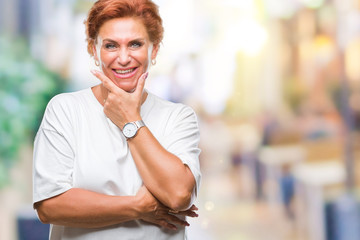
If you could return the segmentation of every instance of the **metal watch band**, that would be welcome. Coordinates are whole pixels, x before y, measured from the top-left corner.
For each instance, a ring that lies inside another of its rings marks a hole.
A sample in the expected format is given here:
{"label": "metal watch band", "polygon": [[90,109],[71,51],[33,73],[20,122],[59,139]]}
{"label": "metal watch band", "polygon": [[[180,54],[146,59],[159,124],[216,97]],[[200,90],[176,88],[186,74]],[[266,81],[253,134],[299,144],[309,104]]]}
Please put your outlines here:
{"label": "metal watch band", "polygon": [[145,126],[145,122],[144,124],[143,120],[140,120],[132,122],[137,126],[138,129],[140,129],[140,128]]}

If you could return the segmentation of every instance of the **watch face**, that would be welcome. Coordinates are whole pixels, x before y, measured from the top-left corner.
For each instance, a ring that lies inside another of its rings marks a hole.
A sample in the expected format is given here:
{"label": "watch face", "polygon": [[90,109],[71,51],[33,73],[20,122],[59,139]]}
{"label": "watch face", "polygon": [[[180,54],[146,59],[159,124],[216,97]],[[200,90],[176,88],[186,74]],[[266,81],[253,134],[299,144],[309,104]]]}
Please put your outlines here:
{"label": "watch face", "polygon": [[134,137],[137,131],[137,128],[135,124],[133,123],[128,123],[124,126],[123,131],[123,133],[125,137],[129,138]]}

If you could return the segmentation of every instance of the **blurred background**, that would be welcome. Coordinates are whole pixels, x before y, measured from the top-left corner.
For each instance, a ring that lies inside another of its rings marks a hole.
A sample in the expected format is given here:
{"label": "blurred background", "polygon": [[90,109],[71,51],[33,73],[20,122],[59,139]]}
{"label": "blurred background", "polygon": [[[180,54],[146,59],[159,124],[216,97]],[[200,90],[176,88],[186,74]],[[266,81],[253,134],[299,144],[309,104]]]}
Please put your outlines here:
{"label": "blurred background", "polygon": [[[155,94],[169,100],[188,104],[197,112],[201,131],[201,165],[203,177],[198,200],[199,218],[190,220],[189,239],[270,240],[360,240],[360,209],[358,192],[360,181],[360,46],[360,0],[154,0],[159,6],[165,29],[165,36],[155,65],[151,68],[146,87]],[[32,209],[32,143],[47,103],[55,94],[88,88],[99,83],[89,72],[96,66],[86,51],[84,20],[94,0],[0,0],[0,240],[31,239],[46,239],[48,225],[39,225]]]}

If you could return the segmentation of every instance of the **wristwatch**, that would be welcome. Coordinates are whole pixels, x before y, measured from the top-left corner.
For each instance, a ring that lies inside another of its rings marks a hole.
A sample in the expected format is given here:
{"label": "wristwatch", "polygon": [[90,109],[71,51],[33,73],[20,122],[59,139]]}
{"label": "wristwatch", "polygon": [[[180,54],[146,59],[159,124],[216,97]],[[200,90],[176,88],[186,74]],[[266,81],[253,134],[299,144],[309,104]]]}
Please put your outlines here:
{"label": "wristwatch", "polygon": [[137,133],[140,128],[145,126],[145,125],[142,119],[138,121],[130,122],[125,124],[122,131],[127,140],[136,136]]}

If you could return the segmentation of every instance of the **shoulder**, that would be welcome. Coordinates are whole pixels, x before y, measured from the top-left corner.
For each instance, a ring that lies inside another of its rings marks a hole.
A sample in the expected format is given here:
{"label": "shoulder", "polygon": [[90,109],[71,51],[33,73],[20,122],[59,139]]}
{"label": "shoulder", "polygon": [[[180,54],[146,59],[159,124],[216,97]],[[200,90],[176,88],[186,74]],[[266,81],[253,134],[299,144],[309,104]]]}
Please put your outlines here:
{"label": "shoulder", "polygon": [[62,93],[55,96],[50,100],[48,104],[48,109],[49,107],[54,108],[71,108],[75,107],[77,103],[78,103],[87,96],[87,91],[88,93],[89,89],[85,89],[80,91],[72,92]]}
{"label": "shoulder", "polygon": [[198,122],[197,121],[197,117],[194,110],[189,106],[182,103],[175,103],[161,98],[151,93],[148,93],[152,103],[153,109],[157,114],[156,115],[160,117],[161,116],[166,116],[171,122],[175,122],[182,121],[186,119],[194,121]]}
{"label": "shoulder", "polygon": [[41,126],[45,128],[52,126],[60,125],[69,124],[75,120],[76,116],[79,111],[79,106],[82,100],[82,99],[86,98],[86,90],[87,89],[75,92],[62,93],[55,96],[50,100],[46,108]]}
{"label": "shoulder", "polygon": [[153,94],[148,92],[150,98],[157,110],[166,111],[172,114],[181,114],[179,113],[195,114],[194,110],[189,106],[182,103],[178,103],[172,102],[168,100],[163,99]]}

